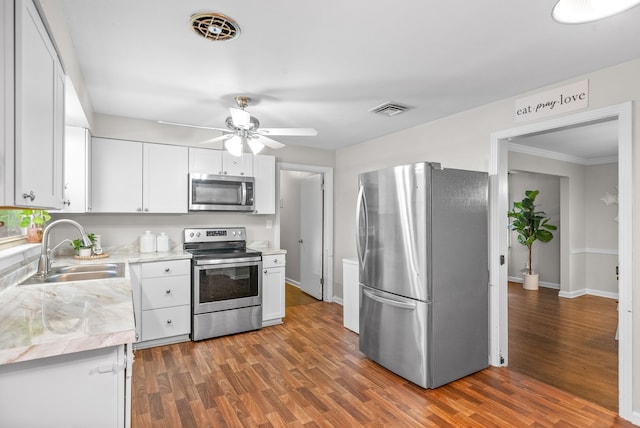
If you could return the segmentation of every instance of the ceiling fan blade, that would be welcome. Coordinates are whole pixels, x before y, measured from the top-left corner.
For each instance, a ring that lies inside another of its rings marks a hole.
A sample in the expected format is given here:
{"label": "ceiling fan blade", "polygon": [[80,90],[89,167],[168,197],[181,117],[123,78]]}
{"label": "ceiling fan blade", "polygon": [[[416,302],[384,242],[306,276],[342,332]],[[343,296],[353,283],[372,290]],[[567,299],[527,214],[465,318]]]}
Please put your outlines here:
{"label": "ceiling fan blade", "polygon": [[254,135],[253,139],[254,138],[259,142],[270,148],[275,149],[279,149],[285,147],[285,144],[281,143],[270,138],[266,137],[262,135]]}
{"label": "ceiling fan blade", "polygon": [[313,128],[261,128],[256,131],[260,134],[267,135],[292,136],[316,136],[318,131]]}
{"label": "ceiling fan blade", "polygon": [[234,134],[230,133],[232,134],[227,134],[209,139],[204,141],[200,142],[200,144],[205,144],[217,142],[222,141],[224,141],[234,136]]}
{"label": "ceiling fan blade", "polygon": [[226,132],[230,132],[229,129],[223,128],[212,127],[196,125],[180,123],[161,121],[160,120],[156,122],[162,124],[171,125],[185,127],[197,128],[201,129],[214,130]]}
{"label": "ceiling fan blade", "polygon": [[250,122],[251,114],[243,110],[235,108],[230,108],[231,115],[234,126],[240,128],[249,129],[251,125],[251,120]]}

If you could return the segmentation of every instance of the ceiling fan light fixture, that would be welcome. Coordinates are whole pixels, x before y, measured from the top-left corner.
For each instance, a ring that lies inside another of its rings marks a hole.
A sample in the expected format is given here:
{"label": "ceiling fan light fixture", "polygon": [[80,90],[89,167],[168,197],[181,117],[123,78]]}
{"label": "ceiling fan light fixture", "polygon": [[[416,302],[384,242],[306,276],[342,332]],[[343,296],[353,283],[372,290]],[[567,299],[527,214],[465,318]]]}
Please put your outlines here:
{"label": "ceiling fan light fixture", "polygon": [[265,145],[255,139],[250,138],[249,140],[248,138],[248,145],[254,155],[258,154],[265,146]]}
{"label": "ceiling fan light fixture", "polygon": [[237,136],[233,136],[225,142],[225,149],[233,156],[238,157],[242,157],[243,146],[241,137]]}
{"label": "ceiling fan light fixture", "polygon": [[605,18],[625,11],[640,4],[640,0],[618,0],[614,1],[610,0],[559,0],[552,10],[552,16],[555,21],[565,24],[575,24],[591,22]]}

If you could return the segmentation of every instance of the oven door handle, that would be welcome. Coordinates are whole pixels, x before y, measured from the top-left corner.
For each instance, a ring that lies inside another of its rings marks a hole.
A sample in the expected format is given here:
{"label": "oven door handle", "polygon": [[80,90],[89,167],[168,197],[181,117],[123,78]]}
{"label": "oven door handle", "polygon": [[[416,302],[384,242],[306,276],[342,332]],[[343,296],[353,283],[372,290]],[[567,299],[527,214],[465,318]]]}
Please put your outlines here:
{"label": "oven door handle", "polygon": [[244,266],[255,265],[261,262],[261,257],[253,257],[251,258],[244,258],[222,259],[208,259],[200,260],[194,259],[195,266],[202,267],[210,266],[214,267],[231,266]]}

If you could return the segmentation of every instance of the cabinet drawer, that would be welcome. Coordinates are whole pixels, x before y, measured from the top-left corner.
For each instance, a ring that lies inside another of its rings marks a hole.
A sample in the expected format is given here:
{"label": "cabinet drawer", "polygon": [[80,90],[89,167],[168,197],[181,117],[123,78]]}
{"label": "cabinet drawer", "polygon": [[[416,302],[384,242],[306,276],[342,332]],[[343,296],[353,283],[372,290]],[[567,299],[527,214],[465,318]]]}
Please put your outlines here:
{"label": "cabinet drawer", "polygon": [[143,311],[142,316],[142,339],[144,341],[186,334],[190,334],[190,305],[181,306],[159,309]]}
{"label": "cabinet drawer", "polygon": [[150,278],[183,275],[190,275],[191,264],[190,260],[174,260],[154,262],[144,263],[141,264],[143,278]]}
{"label": "cabinet drawer", "polygon": [[265,268],[285,266],[286,259],[286,255],[284,254],[278,254],[276,255],[263,255],[262,258],[263,268]]}
{"label": "cabinet drawer", "polygon": [[141,302],[142,310],[156,309],[173,306],[185,305],[189,305],[191,297],[190,288],[190,276],[173,276],[169,277],[147,278],[142,280],[142,297]]}

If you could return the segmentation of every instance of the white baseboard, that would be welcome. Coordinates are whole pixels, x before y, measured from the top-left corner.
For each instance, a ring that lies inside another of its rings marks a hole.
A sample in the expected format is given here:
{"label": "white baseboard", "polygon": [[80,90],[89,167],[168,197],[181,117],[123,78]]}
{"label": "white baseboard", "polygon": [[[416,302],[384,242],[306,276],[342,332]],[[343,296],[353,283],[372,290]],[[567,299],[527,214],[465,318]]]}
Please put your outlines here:
{"label": "white baseboard", "polygon": [[344,306],[343,299],[339,297],[335,296],[333,296],[332,301],[334,303],[336,303],[340,305]]}
{"label": "white baseboard", "polygon": [[[560,291],[558,295],[559,297],[568,298],[574,298],[585,295],[590,295],[612,299],[618,300],[618,293],[604,291],[593,289],[584,288],[582,289],[570,292]],[[559,284],[552,283],[540,281],[538,286],[542,287],[560,290]],[[508,277],[509,282],[514,282],[521,283],[523,282],[522,278],[518,277]]]}
{"label": "white baseboard", "polygon": [[[539,286],[542,287],[560,290],[560,286],[559,284],[542,281],[539,281]],[[508,277],[508,281],[513,282],[522,283],[523,279],[520,277]]]}
{"label": "white baseboard", "polygon": [[285,282],[290,284],[298,288],[300,288],[300,282],[298,281],[293,280],[289,278],[285,278]]}

